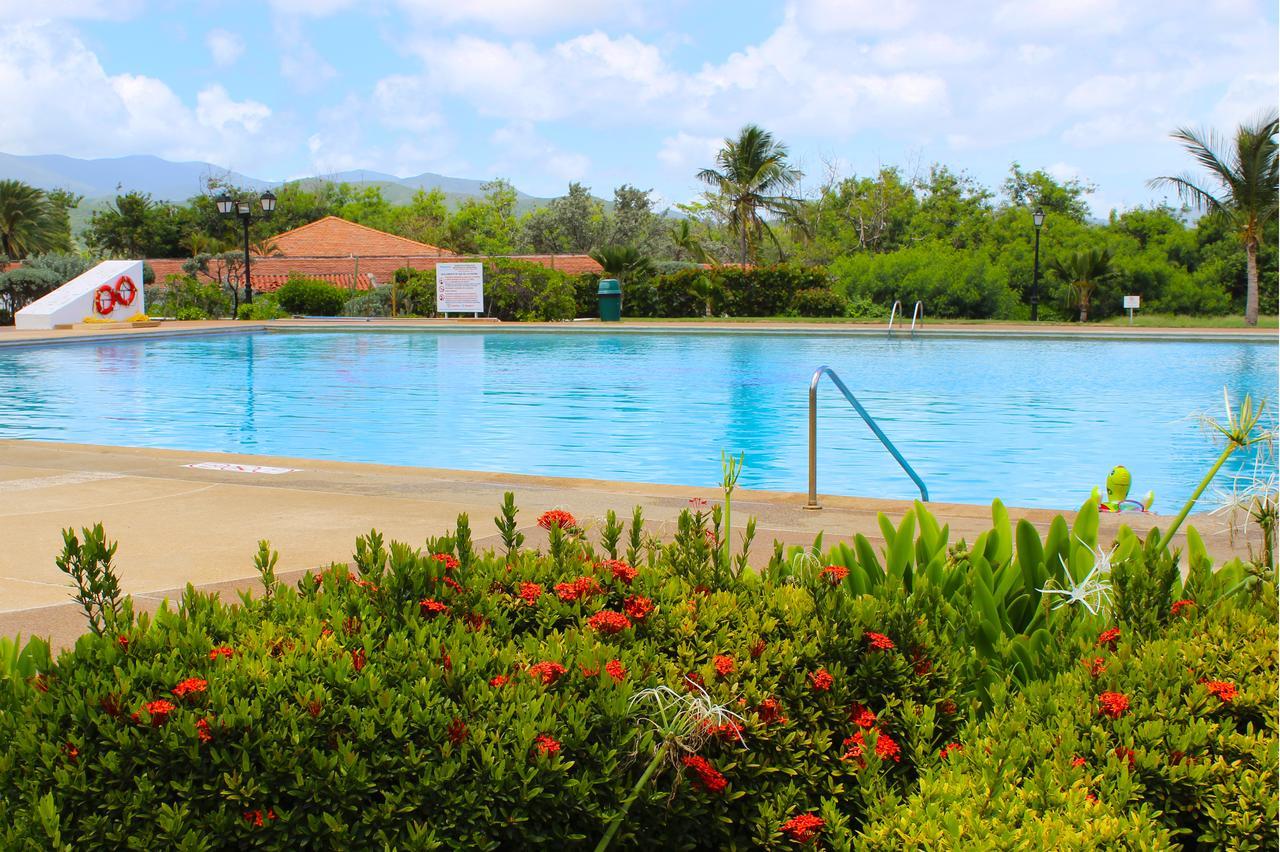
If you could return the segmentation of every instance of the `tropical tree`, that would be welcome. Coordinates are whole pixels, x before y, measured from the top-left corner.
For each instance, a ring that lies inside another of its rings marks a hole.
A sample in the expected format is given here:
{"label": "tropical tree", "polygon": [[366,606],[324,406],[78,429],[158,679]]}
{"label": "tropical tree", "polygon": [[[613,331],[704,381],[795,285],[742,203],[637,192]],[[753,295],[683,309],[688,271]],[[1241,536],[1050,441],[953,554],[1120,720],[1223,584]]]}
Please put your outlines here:
{"label": "tropical tree", "polygon": [[590,256],[601,265],[605,277],[616,278],[620,283],[649,274],[653,271],[652,263],[648,257],[642,254],[633,246],[620,245],[603,247],[590,252]]}
{"label": "tropical tree", "polygon": [[1219,217],[1228,222],[1244,245],[1247,262],[1247,281],[1245,318],[1248,326],[1258,323],[1259,297],[1258,250],[1265,224],[1277,218],[1277,197],[1280,192],[1280,172],[1277,161],[1277,135],[1280,130],[1280,117],[1273,111],[1250,124],[1238,126],[1233,145],[1229,150],[1223,140],[1212,131],[1179,128],[1172,134],[1208,174],[1208,183],[1200,182],[1191,174],[1157,177],[1148,182],[1151,187],[1172,186],[1182,201],[1210,216]]}
{"label": "tropical tree", "polygon": [[1091,248],[1074,252],[1062,258],[1051,259],[1047,265],[1050,272],[1068,286],[1071,297],[1071,303],[1079,308],[1079,320],[1083,322],[1087,321],[1091,298],[1099,283],[1114,273],[1111,263],[1112,251],[1107,248]]}
{"label": "tropical tree", "polygon": [[717,168],[702,169],[697,175],[698,179],[712,187],[720,194],[726,204],[729,229],[737,236],[740,262],[744,265],[755,259],[761,238],[766,234],[780,247],[776,237],[760,212],[781,214],[789,208],[787,193],[803,174],[788,164],[788,147],[774,139],[772,134],[751,123],[742,128],[736,139],[725,138],[723,146],[716,156]]}
{"label": "tropical tree", "polygon": [[56,210],[44,191],[17,180],[0,180],[0,254],[12,259],[20,259],[32,254],[46,252],[58,248],[59,232]]}

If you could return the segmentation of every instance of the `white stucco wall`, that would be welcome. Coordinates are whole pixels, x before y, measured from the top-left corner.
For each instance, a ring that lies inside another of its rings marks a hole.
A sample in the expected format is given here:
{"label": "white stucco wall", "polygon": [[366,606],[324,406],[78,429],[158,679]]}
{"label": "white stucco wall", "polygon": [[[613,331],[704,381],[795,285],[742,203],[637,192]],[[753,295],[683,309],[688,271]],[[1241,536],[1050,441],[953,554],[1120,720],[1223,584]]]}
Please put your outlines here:
{"label": "white stucco wall", "polygon": [[[143,290],[143,262],[139,260],[115,260],[103,262],[17,312],[14,323],[18,329],[49,329],[55,326],[82,322],[89,317],[113,321],[123,321],[145,313],[145,298]],[[127,281],[131,281],[133,286],[132,299],[125,305],[129,292]]]}

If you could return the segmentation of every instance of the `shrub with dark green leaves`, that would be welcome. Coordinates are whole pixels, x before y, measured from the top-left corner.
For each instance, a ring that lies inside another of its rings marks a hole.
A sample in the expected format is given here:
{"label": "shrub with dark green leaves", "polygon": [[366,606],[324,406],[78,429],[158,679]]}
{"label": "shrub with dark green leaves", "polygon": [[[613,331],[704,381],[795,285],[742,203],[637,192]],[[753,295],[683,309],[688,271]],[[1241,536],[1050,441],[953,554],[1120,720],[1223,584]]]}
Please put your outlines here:
{"label": "shrub with dark green leaves", "polygon": [[171,275],[165,283],[147,288],[146,293],[146,310],[150,316],[171,317],[179,319],[207,319],[229,316],[231,309],[231,297],[224,287],[216,282],[199,280],[193,276],[183,276]]}
{"label": "shrub with dark green leaves", "polygon": [[564,272],[529,262],[504,259],[485,268],[484,294],[488,314],[505,321],[551,321],[572,319],[577,313],[574,284]]}
{"label": "shrub with dark green leaves", "polygon": [[307,278],[296,274],[291,274],[285,284],[275,291],[275,298],[280,307],[289,314],[311,316],[335,316],[339,315],[351,292],[320,280]]}
{"label": "shrub with dark green leaves", "polygon": [[848,315],[850,306],[848,301],[844,296],[829,289],[821,288],[812,288],[797,292],[792,300],[791,311],[795,315],[805,317],[844,317]]}

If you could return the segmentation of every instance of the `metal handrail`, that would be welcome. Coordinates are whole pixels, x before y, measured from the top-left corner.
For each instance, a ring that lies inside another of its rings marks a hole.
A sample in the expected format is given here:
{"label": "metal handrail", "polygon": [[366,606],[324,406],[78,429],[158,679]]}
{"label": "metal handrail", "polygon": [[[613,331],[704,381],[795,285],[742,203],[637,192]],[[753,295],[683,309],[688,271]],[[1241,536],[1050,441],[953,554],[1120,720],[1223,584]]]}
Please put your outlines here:
{"label": "metal handrail", "polygon": [[902,305],[900,300],[895,300],[891,309],[891,314],[888,325],[888,334],[891,336],[896,315],[900,312]]}
{"label": "metal handrail", "polygon": [[914,305],[912,319],[910,330],[912,335],[914,335],[918,316],[922,323],[924,312],[922,300],[918,300]]}
{"label": "metal handrail", "polygon": [[926,485],[843,382],[830,367],[825,365],[818,368],[812,376],[809,392],[809,488],[807,509],[821,509],[817,499],[817,391],[822,375],[827,375],[888,451],[919,488],[922,501],[929,502],[929,497]]}

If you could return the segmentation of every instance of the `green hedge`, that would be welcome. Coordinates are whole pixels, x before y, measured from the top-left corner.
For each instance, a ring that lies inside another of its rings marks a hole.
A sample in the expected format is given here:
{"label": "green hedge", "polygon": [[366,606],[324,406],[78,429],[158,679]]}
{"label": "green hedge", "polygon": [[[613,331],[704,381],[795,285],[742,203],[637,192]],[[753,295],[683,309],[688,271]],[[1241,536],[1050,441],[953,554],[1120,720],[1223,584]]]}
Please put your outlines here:
{"label": "green hedge", "polygon": [[345,303],[351,295],[351,291],[337,287],[321,280],[313,279],[297,274],[290,274],[286,282],[274,293],[275,299],[283,310],[293,315],[320,316],[336,316],[340,314]]}
{"label": "green hedge", "polygon": [[[1112,613],[1095,615],[1046,591],[1087,573],[1100,549],[1096,503],[1086,504],[1071,528],[1057,518],[1043,537],[1024,521],[1015,526],[997,501],[990,528],[971,543],[956,542],[921,504],[896,524],[882,517],[883,552],[863,537],[833,547],[773,548],[765,559],[750,559],[751,523],[740,553],[721,550],[721,507],[682,514],[669,541],[654,540],[638,512],[629,526],[611,516],[585,530],[563,510],[541,515],[538,549],[527,548],[511,502],[498,517],[498,552],[476,552],[468,518],[421,549],[362,536],[351,562],[280,587],[266,543],[256,560],[266,591],[232,606],[188,587],[177,609],[133,617],[131,606],[96,608],[107,627],[36,669],[0,644],[0,846],[61,847],[581,848],[593,846],[623,811],[618,848],[784,848],[808,837],[829,848],[1251,845],[1275,821],[1275,583],[1232,563],[1213,573],[1197,536],[1189,534],[1190,575],[1183,581],[1175,556],[1123,529],[1112,552],[1115,575]],[[675,727],[661,705],[704,689],[719,715]],[[98,531],[68,546],[62,564],[100,565],[112,555]],[[1126,695],[1128,707],[1109,717],[1102,693]]]}

